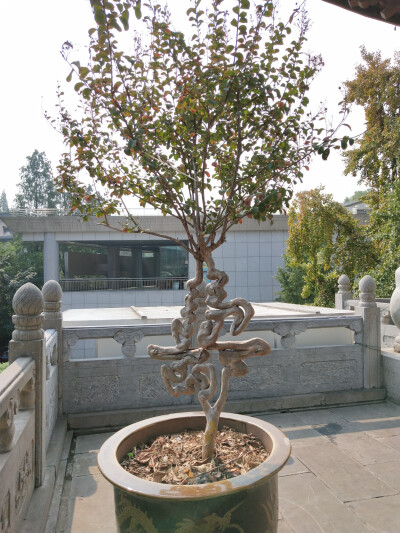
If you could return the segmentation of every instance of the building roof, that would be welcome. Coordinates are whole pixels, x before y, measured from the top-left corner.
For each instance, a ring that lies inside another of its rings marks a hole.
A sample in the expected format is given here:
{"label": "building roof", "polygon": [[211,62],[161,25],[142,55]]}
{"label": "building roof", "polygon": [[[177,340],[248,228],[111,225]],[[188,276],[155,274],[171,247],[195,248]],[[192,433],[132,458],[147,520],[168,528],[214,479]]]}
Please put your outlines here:
{"label": "building roof", "polygon": [[[117,240],[121,233],[100,224],[99,219],[95,217],[91,217],[89,221],[83,221],[79,216],[38,216],[34,217],[24,216],[2,215],[1,219],[8,229],[14,233],[27,234],[62,233],[66,233],[79,232],[83,234],[88,233],[113,234]],[[177,219],[170,216],[148,216],[144,217],[138,217],[143,228],[166,234],[174,232],[183,232],[184,230],[181,224]],[[274,215],[272,226],[269,222],[261,223],[248,219],[244,219],[242,224],[238,224],[230,231],[287,231],[288,227],[288,217],[285,215]],[[109,217],[110,223],[114,226],[123,228],[126,218],[124,217]],[[137,234],[128,234],[133,236]]]}
{"label": "building roof", "polygon": [[396,25],[400,25],[400,0],[323,0],[323,1],[337,6],[361,15],[377,20]]}

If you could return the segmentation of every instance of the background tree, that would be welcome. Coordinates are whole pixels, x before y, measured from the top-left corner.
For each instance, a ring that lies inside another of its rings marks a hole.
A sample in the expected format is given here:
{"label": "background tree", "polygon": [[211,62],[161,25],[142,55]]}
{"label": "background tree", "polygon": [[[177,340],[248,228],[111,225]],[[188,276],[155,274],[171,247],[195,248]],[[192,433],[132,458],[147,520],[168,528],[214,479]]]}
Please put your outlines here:
{"label": "background tree", "polygon": [[31,156],[27,157],[28,164],[20,169],[20,176],[21,180],[18,185],[19,191],[15,198],[15,204],[17,208],[25,209],[54,208],[58,206],[60,200],[60,196],[56,189],[50,162],[48,160],[44,152],[40,152],[35,149]]}
{"label": "background tree", "polygon": [[[351,281],[360,278],[377,264],[377,252],[366,231],[343,205],[334,201],[332,195],[323,194],[323,187],[298,193],[289,211],[289,237],[287,243],[286,258],[286,269],[279,269],[278,280],[283,283],[282,296],[290,296],[287,285],[292,283],[292,272],[296,273],[297,287],[300,287],[299,276],[304,277],[300,295],[304,303],[332,307],[334,303],[334,294],[337,288],[337,281],[342,273],[348,275]],[[299,303],[298,295],[294,294],[297,299],[294,303]]]}
{"label": "background tree", "polygon": [[377,280],[377,296],[390,297],[394,288],[394,273],[400,262],[399,196],[400,192],[400,176],[399,172],[400,146],[400,53],[395,54],[393,61],[381,58],[380,52],[371,53],[362,48],[361,55],[364,63],[357,67],[354,79],[346,82],[345,86],[347,91],[346,98],[349,103],[354,103],[363,107],[366,119],[366,130],[358,139],[353,148],[344,155],[346,165],[345,174],[352,174],[359,177],[359,182],[371,189],[364,199],[370,208],[370,219],[369,234],[377,249],[379,257],[378,265],[369,273]]}
{"label": "background tree", "polygon": [[9,208],[6,194],[4,190],[3,190],[0,197],[0,212],[5,213],[9,211]]}
{"label": "background tree", "polygon": [[351,196],[347,197],[343,200],[343,203],[344,205],[350,202],[356,201],[358,200],[363,201],[366,195],[368,194],[369,190],[356,190]]}
{"label": "background tree", "polygon": [[17,289],[27,282],[31,282],[40,287],[43,285],[43,255],[41,247],[36,243],[24,243],[20,237],[15,235],[12,240],[4,243],[0,243],[0,347],[6,346],[11,338],[13,327],[11,318],[13,313],[12,305],[12,300]]}

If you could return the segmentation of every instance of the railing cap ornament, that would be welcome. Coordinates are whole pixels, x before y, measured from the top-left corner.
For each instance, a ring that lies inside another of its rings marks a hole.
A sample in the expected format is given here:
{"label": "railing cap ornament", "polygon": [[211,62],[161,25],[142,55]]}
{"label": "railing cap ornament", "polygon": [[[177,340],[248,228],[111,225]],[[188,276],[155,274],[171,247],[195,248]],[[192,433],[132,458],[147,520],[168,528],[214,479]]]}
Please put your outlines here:
{"label": "railing cap ornament", "polygon": [[31,283],[27,283],[18,289],[13,298],[12,304],[15,314],[11,317],[15,327],[12,336],[13,341],[31,341],[43,338],[44,334],[42,328],[44,316],[42,313],[44,305],[44,301],[42,293],[36,286]]}
{"label": "railing cap ornament", "polygon": [[359,284],[361,307],[371,307],[376,306],[375,298],[376,286],[376,282],[371,276],[367,275],[360,280]]}
{"label": "railing cap ornament", "polygon": [[349,292],[350,290],[350,280],[348,276],[344,274],[339,277],[338,281],[339,293]]}
{"label": "railing cap ornament", "polygon": [[22,316],[36,316],[42,314],[44,303],[44,299],[41,291],[36,286],[31,283],[26,283],[16,291],[12,301],[12,306],[16,314]]}
{"label": "railing cap ornament", "polygon": [[42,291],[43,296],[45,302],[60,302],[62,298],[62,290],[60,285],[57,281],[53,280],[48,280],[44,285]]}

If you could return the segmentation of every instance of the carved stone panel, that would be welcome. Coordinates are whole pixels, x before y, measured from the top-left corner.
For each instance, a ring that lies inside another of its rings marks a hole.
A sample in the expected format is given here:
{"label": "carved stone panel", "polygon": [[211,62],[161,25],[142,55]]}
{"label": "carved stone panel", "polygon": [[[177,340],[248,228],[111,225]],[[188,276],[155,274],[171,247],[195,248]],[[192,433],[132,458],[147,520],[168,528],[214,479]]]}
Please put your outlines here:
{"label": "carved stone panel", "polygon": [[352,385],[357,374],[357,362],[354,360],[349,360],[345,361],[341,360],[306,362],[301,365],[300,378],[301,385],[320,385],[329,384],[339,386],[342,388],[346,388],[346,386]]}
{"label": "carved stone panel", "polygon": [[15,494],[15,511],[18,516],[23,506],[23,504],[28,493],[33,480],[34,471],[33,466],[34,447],[34,443],[32,440],[32,445],[29,450],[25,454],[18,471],[16,479]]}
{"label": "carved stone panel", "polygon": [[230,388],[233,391],[249,391],[251,393],[256,389],[263,389],[269,386],[278,385],[282,384],[284,381],[284,366],[275,364],[276,365],[262,366],[252,366],[249,371],[249,373],[239,379],[231,379]]}
{"label": "carved stone panel", "polygon": [[0,514],[0,533],[7,533],[10,531],[11,513],[11,500],[10,491],[8,491],[4,499],[1,503]]}
{"label": "carved stone panel", "polygon": [[99,405],[106,406],[118,401],[121,393],[120,388],[120,377],[116,375],[106,375],[104,376],[80,377],[75,378],[74,396],[73,399],[75,405],[84,405],[88,407]]}

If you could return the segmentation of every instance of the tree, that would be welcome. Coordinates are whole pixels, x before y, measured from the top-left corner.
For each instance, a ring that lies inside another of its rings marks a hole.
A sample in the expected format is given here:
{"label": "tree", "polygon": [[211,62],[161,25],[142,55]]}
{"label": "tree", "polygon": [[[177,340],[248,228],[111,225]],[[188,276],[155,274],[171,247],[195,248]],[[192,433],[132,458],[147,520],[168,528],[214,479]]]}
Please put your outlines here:
{"label": "tree", "polygon": [[[329,307],[334,305],[334,294],[337,287],[337,281],[341,274],[347,274],[351,281],[361,277],[376,265],[378,259],[377,252],[366,231],[351,215],[343,205],[334,201],[332,195],[325,194],[322,187],[313,190],[298,193],[289,211],[289,235],[286,252],[289,268],[284,269],[287,277],[290,273],[290,269],[299,269],[304,271],[301,296],[306,302],[315,304]],[[283,289],[287,291],[285,284],[286,280],[280,271],[280,281],[284,282]]]}
{"label": "tree", "polygon": [[395,54],[393,61],[381,58],[380,52],[371,53],[362,48],[361,53],[364,64],[357,66],[355,78],[345,83],[347,93],[346,98],[348,102],[360,105],[364,108],[366,120],[366,130],[357,140],[354,148],[345,154],[346,167],[345,174],[352,174],[359,177],[359,182],[371,188],[364,200],[370,206],[370,217],[369,234],[377,249],[379,257],[378,263],[370,273],[377,281],[377,296],[390,297],[395,287],[394,273],[400,262],[399,204],[400,186],[399,162],[400,158],[400,116],[399,112],[400,100],[400,53]]}
{"label": "tree", "polygon": [[21,180],[18,186],[20,192],[16,195],[15,204],[17,208],[26,209],[51,208],[56,208],[60,200],[59,195],[56,189],[52,171],[50,163],[46,157],[45,153],[34,150],[31,156],[26,157],[28,162],[26,166],[20,168],[20,174]]}
{"label": "tree", "polygon": [[[216,342],[225,319],[233,315],[231,333],[236,336],[245,329],[254,312],[250,304],[241,298],[223,303],[228,276],[215,267],[212,252],[223,244],[230,228],[247,217],[264,222],[289,205],[294,183],[301,179],[312,155],[317,152],[326,160],[330,149],[338,143],[333,130],[326,131],[318,124],[325,119],[323,109],[313,114],[307,110],[309,85],[323,64],[320,57],[306,56],[302,49],[306,39],[307,21],[303,12],[297,8],[286,24],[278,21],[272,2],[264,0],[235,0],[229,7],[224,0],[193,1],[187,12],[186,33],[175,31],[167,8],[150,2],[144,6],[143,20],[135,24],[147,34],[142,40],[138,31],[133,37],[133,53],[119,51],[116,33],[128,27],[130,4],[135,4],[137,17],[140,7],[138,2],[90,0],[97,27],[90,29],[90,62],[87,66],[70,58],[74,50],[69,42],[64,43],[63,54],[72,69],[67,81],[76,76],[75,90],[79,96],[82,115],[74,116],[69,112],[60,93],[60,126],[68,148],[59,167],[59,187],[72,195],[72,208],[87,217],[94,213],[112,228],[111,214],[119,213],[127,195],[138,198],[142,206],[149,205],[179,220],[186,235],[187,244],[170,235],[147,229],[140,220],[128,214],[125,226],[120,231],[145,233],[168,239],[184,247],[196,260],[196,277],[189,282],[185,308],[172,325],[176,347],[149,346],[149,355],[172,364],[161,366],[167,389],[174,395],[197,393],[207,418],[203,457],[212,456],[218,418],[227,397],[230,377],[244,375],[248,370],[242,359],[268,353],[269,347],[262,339],[227,343]],[[196,341],[201,348],[190,348],[199,286],[203,279],[203,261],[207,264],[210,283],[207,289],[208,319],[202,323]],[[217,350],[223,369],[220,397],[212,407],[209,401],[217,391],[216,370],[208,362],[210,350]],[[83,184],[88,174],[96,191],[108,190],[108,195],[99,206],[92,203],[93,197]]]}
{"label": "tree", "polygon": [[9,211],[8,203],[6,194],[4,190],[3,190],[0,197],[0,212],[5,213]]}
{"label": "tree", "polygon": [[376,193],[397,181],[399,177],[400,133],[400,116],[398,111],[400,103],[400,53],[395,54],[393,65],[389,59],[382,60],[380,52],[372,53],[361,47],[361,56],[365,64],[357,66],[355,79],[345,82],[347,102],[363,106],[365,112],[366,122],[366,130],[357,140],[354,148],[349,150],[343,155],[346,163],[345,174],[351,174],[359,177],[359,182],[369,187]]}
{"label": "tree", "polygon": [[299,304],[300,305],[313,304],[316,296],[314,292],[306,297],[308,298],[303,298],[302,294],[305,281],[306,270],[305,266],[296,264],[290,259],[286,253],[283,255],[284,261],[284,267],[278,267],[277,273],[275,276],[276,280],[280,283],[280,290],[277,294],[276,301],[287,303]]}
{"label": "tree", "polygon": [[43,254],[37,243],[24,243],[20,237],[15,235],[12,240],[4,243],[0,243],[0,346],[6,346],[11,338],[13,327],[11,318],[13,314],[12,304],[12,300],[17,289],[27,282],[31,282],[41,287],[43,284]]}
{"label": "tree", "polygon": [[370,191],[366,190],[356,190],[350,197],[346,197],[343,202],[344,205],[348,204],[347,203],[360,200],[361,201],[363,201],[365,197],[368,193]]}

